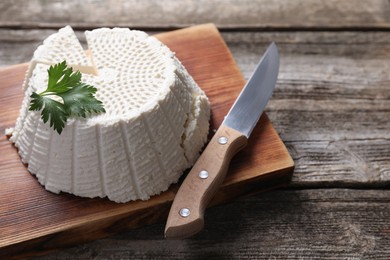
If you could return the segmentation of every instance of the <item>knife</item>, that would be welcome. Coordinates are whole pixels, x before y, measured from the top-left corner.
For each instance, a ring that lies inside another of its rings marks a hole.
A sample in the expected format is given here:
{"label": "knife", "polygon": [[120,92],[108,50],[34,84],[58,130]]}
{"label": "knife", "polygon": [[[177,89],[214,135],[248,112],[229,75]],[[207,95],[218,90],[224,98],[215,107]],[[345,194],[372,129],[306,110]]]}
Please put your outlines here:
{"label": "knife", "polygon": [[204,223],[204,213],[207,206],[225,178],[230,161],[235,154],[245,146],[250,135],[257,123],[268,101],[271,97],[276,84],[279,68],[279,56],[277,47],[275,43],[271,43],[264,54],[257,66],[219,128],[202,153],[185,179],[179,189],[175,197],[169,213],[165,229],[165,237],[179,239],[191,236],[203,229]]}

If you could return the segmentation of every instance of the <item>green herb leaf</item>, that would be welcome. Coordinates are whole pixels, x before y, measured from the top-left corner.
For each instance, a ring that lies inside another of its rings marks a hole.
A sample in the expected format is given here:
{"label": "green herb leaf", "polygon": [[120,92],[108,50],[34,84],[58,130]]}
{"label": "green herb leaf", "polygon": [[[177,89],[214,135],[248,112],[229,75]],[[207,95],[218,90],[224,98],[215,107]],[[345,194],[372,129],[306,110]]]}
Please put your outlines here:
{"label": "green herb leaf", "polygon": [[68,90],[74,86],[80,83],[81,79],[81,74],[79,71],[73,72],[72,68],[68,68],[65,60],[62,62],[54,65],[50,67],[48,71],[49,77],[47,90],[44,92],[62,93]]}
{"label": "green herb leaf", "polygon": [[39,95],[34,92],[31,96],[32,100],[31,101],[30,110],[40,111],[42,108],[41,117],[45,124],[50,119],[49,125],[60,134],[64,126],[68,116],[65,106],[61,103],[48,97]]}
{"label": "green herb leaf", "polygon": [[[50,126],[60,134],[65,126],[68,117],[72,116],[85,118],[87,115],[95,113],[104,113],[105,110],[101,101],[97,100],[94,96],[97,90],[94,87],[81,82],[81,74],[79,71],[73,72],[72,68],[67,66],[66,61],[50,66],[48,71],[49,77],[47,89],[39,94],[33,92],[31,96],[31,101],[29,110],[36,111],[41,111],[41,117],[44,123],[49,122]],[[54,97],[60,98],[64,102],[60,102],[54,99]]]}
{"label": "green herb leaf", "polygon": [[97,89],[89,85],[81,83],[76,86],[68,91],[63,93],[57,94],[64,100],[64,104],[69,104],[66,108],[68,113],[72,115],[85,118],[87,114],[98,113],[106,112],[102,105],[102,102],[96,99],[93,95],[96,93]]}

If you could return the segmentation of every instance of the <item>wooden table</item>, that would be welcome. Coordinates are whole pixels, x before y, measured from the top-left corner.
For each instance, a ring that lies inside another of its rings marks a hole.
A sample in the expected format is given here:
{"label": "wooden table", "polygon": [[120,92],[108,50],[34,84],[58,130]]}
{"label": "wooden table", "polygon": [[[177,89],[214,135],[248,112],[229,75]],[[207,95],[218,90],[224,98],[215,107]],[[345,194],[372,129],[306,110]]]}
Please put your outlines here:
{"label": "wooden table", "polygon": [[246,78],[248,78],[256,63],[260,52],[273,40],[278,44],[281,54],[281,67],[276,90],[266,112],[286,145],[296,164],[292,182],[287,188],[235,200],[231,203],[214,207],[207,211],[205,230],[192,238],[180,241],[165,240],[163,236],[164,222],[53,253],[37,259],[117,259],[138,258],[191,259],[233,258],[276,259],[296,258],[319,259],[390,259],[390,32],[390,2],[386,0],[356,1],[266,1],[256,0],[234,1],[189,1],[151,1],[88,1],[84,3],[74,0],[62,1],[18,1],[4,0],[0,5],[0,66],[7,66],[28,61],[41,41],[58,28],[70,24],[81,33],[85,29],[107,26],[122,26],[144,30],[153,33],[209,22],[217,25]]}

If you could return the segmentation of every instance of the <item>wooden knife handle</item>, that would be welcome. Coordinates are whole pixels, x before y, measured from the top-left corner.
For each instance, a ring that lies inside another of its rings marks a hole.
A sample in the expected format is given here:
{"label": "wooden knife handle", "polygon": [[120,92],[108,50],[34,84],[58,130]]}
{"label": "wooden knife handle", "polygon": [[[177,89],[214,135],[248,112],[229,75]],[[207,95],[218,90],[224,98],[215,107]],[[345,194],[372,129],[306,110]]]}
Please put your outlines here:
{"label": "wooden knife handle", "polygon": [[165,229],[165,238],[183,238],[191,236],[202,230],[204,223],[204,213],[205,209],[220,186],[225,178],[230,161],[235,154],[247,144],[247,137],[238,131],[223,125],[222,125],[215,134],[183,182],[178,191],[173,202],[168,218]]}

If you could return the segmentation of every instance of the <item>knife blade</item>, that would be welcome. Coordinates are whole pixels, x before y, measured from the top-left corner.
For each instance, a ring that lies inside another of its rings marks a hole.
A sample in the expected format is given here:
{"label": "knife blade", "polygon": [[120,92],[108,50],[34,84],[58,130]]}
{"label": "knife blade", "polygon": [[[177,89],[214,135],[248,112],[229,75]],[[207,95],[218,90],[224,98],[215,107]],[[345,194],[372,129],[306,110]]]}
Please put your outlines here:
{"label": "knife blade", "polygon": [[230,161],[234,155],[246,145],[249,137],[257,123],[268,101],[271,97],[276,84],[279,68],[279,56],[277,47],[275,43],[271,43],[262,57],[249,80],[247,82],[222,123],[211,140],[202,153],[181,185],[174,199],[168,217],[165,229],[165,237],[179,239],[191,236],[203,229],[204,223],[204,213],[207,206],[222,183],[225,178]]}

